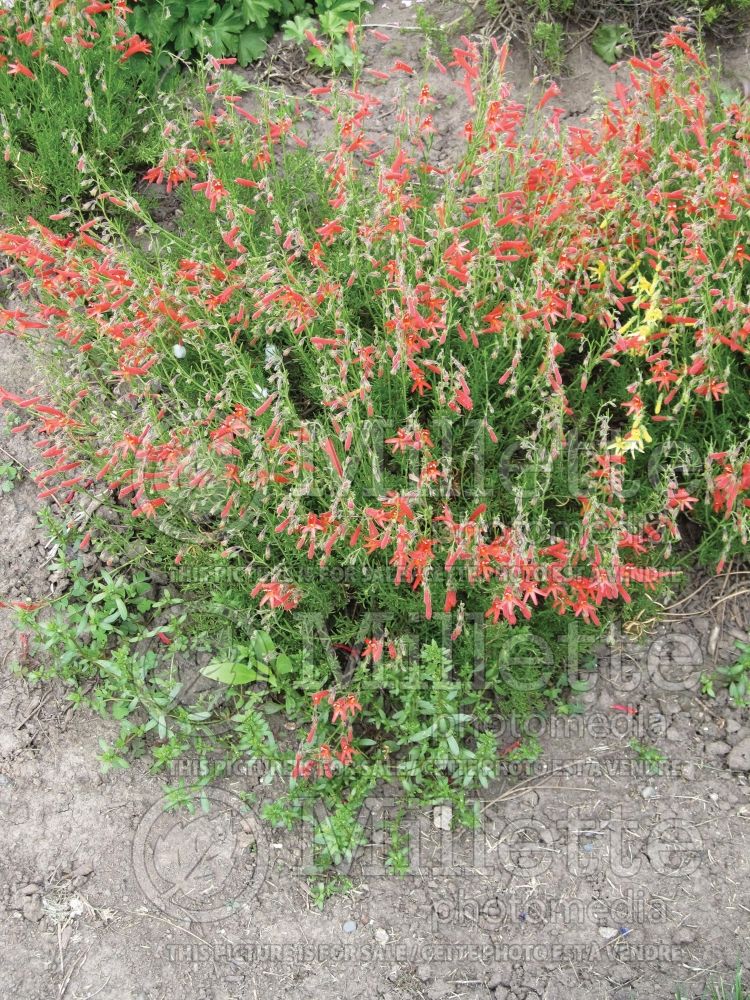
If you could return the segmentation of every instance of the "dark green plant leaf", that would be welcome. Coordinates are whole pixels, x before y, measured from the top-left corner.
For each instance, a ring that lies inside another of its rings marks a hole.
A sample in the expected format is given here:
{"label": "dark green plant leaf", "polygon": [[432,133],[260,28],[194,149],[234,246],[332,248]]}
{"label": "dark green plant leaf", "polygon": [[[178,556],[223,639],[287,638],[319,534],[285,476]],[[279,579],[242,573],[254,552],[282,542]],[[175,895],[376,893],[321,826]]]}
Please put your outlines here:
{"label": "dark green plant leaf", "polygon": [[188,18],[182,20],[176,28],[174,34],[174,43],[175,47],[178,52],[190,52],[196,43],[195,29]]}
{"label": "dark green plant leaf", "polygon": [[270,13],[274,8],[273,0],[242,0],[242,8],[247,24],[251,25],[255,25],[260,28],[265,27],[268,22]]}
{"label": "dark green plant leaf", "polygon": [[284,676],[292,672],[294,668],[292,660],[285,654],[281,654],[276,658],[275,665],[275,673],[280,677]]}
{"label": "dark green plant leaf", "polygon": [[[208,19],[216,10],[217,6],[214,0],[197,0],[195,2],[191,1],[186,7],[188,18],[192,24],[197,25]],[[223,9],[233,10],[231,4]]]}
{"label": "dark green plant leaf", "polygon": [[223,8],[216,19],[204,27],[203,32],[211,52],[216,56],[221,56],[228,52],[233,53],[237,52],[239,41],[239,34],[245,26],[244,16],[241,10],[229,4]]}
{"label": "dark green plant leaf", "polygon": [[243,66],[261,57],[267,48],[268,42],[264,33],[252,27],[248,27],[239,35],[238,52],[237,52],[239,63]]}
{"label": "dark green plant leaf", "polygon": [[629,41],[629,33],[627,27],[620,25],[607,24],[599,26],[592,38],[592,48],[601,59],[611,66],[619,59],[618,48]]}
{"label": "dark green plant leaf", "polygon": [[245,663],[228,660],[214,659],[201,670],[201,674],[220,683],[228,685],[240,685],[250,683],[258,679],[258,672],[256,663]]}

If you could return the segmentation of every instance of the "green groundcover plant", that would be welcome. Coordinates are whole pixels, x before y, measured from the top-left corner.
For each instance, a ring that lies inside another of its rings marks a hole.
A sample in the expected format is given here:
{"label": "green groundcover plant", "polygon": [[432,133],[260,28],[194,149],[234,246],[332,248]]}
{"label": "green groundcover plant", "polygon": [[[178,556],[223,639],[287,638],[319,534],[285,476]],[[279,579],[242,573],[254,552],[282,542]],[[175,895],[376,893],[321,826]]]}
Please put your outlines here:
{"label": "green groundcover plant", "polygon": [[144,111],[157,88],[160,71],[149,44],[128,29],[125,4],[74,1],[43,4],[17,1],[0,10],[0,213],[4,217],[38,216],[46,219],[50,213],[65,213],[85,202],[96,204],[100,182],[142,166],[151,157],[149,119]]}
{"label": "green groundcover plant", "polygon": [[[201,107],[158,123],[164,146],[145,180],[180,197],[182,218],[168,230],[116,184],[104,191],[101,213],[59,236],[40,220],[0,236],[0,252],[25,273],[29,307],[1,314],[8,332],[57,345],[59,376],[49,399],[1,394],[40,429],[40,487],[78,526],[81,501],[89,518],[65,558],[76,589],[36,624],[26,620],[66,680],[122,721],[121,737],[108,762],[123,762],[152,735],[156,762],[164,766],[191,745],[204,756],[262,757],[292,775],[292,797],[319,793],[353,805],[378,779],[397,776],[409,793],[434,802],[486,784],[501,754],[532,753],[527,745],[499,747],[491,725],[496,714],[527,713],[582,679],[569,662],[571,622],[578,648],[588,647],[615,609],[634,607],[693,561],[719,566],[746,549],[750,516],[748,233],[748,105],[716,96],[699,53],[675,30],[650,59],[630,59],[630,79],[587,125],[562,128],[553,85],[528,109],[514,99],[504,76],[506,48],[460,43],[447,70],[466,103],[466,121],[451,163],[432,155],[441,108],[411,66],[397,60],[388,72],[405,80],[405,98],[394,140],[382,147],[368,130],[380,107],[352,35],[354,78],[314,88],[304,99],[257,89],[241,100],[219,60],[211,58]],[[161,582],[158,596],[119,580],[93,582],[80,571],[80,552],[94,546],[112,566],[121,558]],[[207,641],[216,654],[195,668],[204,686],[189,695],[174,656]],[[267,720],[281,708],[303,734],[282,739]]]}
{"label": "green groundcover plant", "polygon": [[273,33],[283,26],[285,37],[307,46],[309,33],[318,28],[332,41],[324,61],[319,58],[321,49],[310,48],[312,61],[325,65],[337,66],[349,64],[348,49],[342,41],[350,21],[357,18],[363,5],[361,0],[236,0],[218,3],[211,0],[141,0],[133,7],[132,22],[135,30],[161,47],[167,47],[185,57],[197,56],[207,52],[217,57],[233,57],[243,66],[262,56]]}

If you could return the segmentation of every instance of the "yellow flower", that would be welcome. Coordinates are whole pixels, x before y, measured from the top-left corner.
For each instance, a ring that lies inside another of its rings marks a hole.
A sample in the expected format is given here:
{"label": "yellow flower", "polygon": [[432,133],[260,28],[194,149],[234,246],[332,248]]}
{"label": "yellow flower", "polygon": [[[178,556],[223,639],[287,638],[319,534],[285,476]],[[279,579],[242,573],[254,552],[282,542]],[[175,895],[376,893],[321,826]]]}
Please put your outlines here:
{"label": "yellow flower", "polygon": [[[634,314],[620,329],[620,336],[624,335],[632,325],[638,322],[637,328],[629,336],[633,339],[637,338],[641,343],[630,347],[628,353],[634,355],[642,353],[643,345],[647,344],[651,336],[657,331],[664,314],[658,303],[660,275],[657,269],[651,281],[638,271],[636,283],[632,288],[635,298],[633,305]],[[639,314],[641,307],[648,300],[648,304],[644,312]],[[625,278],[627,271],[620,280]]]}
{"label": "yellow flower", "polygon": [[618,456],[622,456],[629,450],[629,446],[627,440],[621,436],[617,436],[614,442],[608,446],[609,450],[613,450]]}
{"label": "yellow flower", "polygon": [[635,419],[631,430],[629,434],[629,439],[635,443],[635,451],[644,452],[644,445],[652,443],[652,438],[646,428],[642,424],[642,418],[640,413]]}
{"label": "yellow flower", "polygon": [[637,337],[643,342],[647,342],[653,333],[655,333],[664,314],[660,308],[651,304],[645,311],[643,322],[638,326],[633,335]]}
{"label": "yellow flower", "polygon": [[660,308],[652,303],[650,304],[645,313],[645,318],[644,325],[650,326],[654,328],[658,325],[664,314]]}
{"label": "yellow flower", "polygon": [[630,276],[637,268],[638,262],[636,261],[621,274],[618,279],[623,286],[625,282]]}
{"label": "yellow flower", "polygon": [[652,443],[652,438],[647,429],[643,426],[641,413],[635,417],[631,428],[625,436],[618,435],[615,439],[613,443],[608,446],[609,450],[613,450],[617,455],[621,456],[628,453],[632,454],[637,452],[642,453],[645,449],[645,445]]}
{"label": "yellow flower", "polygon": [[650,281],[643,275],[638,272],[637,291],[645,294],[646,296],[651,297],[656,293],[660,280],[659,266],[657,263],[653,277]]}

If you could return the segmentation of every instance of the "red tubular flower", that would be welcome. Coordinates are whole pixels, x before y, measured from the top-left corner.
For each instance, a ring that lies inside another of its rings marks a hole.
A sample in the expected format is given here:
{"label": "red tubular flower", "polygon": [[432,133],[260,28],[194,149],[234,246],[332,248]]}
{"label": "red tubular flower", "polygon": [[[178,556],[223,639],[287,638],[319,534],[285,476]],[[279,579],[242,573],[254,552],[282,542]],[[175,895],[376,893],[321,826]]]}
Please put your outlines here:
{"label": "red tubular flower", "polygon": [[7,71],[9,75],[22,75],[32,80],[36,79],[35,74],[30,69],[20,62],[16,61],[8,64]]}
{"label": "red tubular flower", "polygon": [[362,707],[355,695],[352,692],[335,700],[333,704],[333,710],[330,722],[334,723],[339,719],[343,724],[347,724],[350,718],[353,718]]}
{"label": "red tubular flower", "polygon": [[141,53],[146,55],[151,54],[151,46],[149,42],[135,34],[124,43],[125,49],[119,61],[124,62],[137,54]]}
{"label": "red tubular flower", "polygon": [[497,595],[493,598],[491,606],[485,613],[485,618],[492,618],[496,624],[502,615],[511,625],[515,625],[518,621],[514,610],[518,609],[525,619],[531,618],[531,612],[523,600],[517,597],[513,592],[510,587],[506,587],[502,597]]}

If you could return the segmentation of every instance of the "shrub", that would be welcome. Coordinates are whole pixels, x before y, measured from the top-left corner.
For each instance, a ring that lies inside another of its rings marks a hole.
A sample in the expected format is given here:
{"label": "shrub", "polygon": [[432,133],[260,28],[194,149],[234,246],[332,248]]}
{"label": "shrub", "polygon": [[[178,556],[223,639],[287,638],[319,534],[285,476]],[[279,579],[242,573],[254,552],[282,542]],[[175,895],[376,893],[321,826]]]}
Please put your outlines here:
{"label": "shrub", "polygon": [[0,163],[0,210],[6,217],[43,216],[68,210],[99,195],[98,182],[109,183],[147,161],[147,120],[140,113],[155,92],[160,71],[155,61],[144,57],[152,51],[150,45],[127,30],[124,4],[85,3],[80,0],[47,6],[16,0],[9,9],[0,8],[0,136],[3,154]]}
{"label": "shrub", "polygon": [[[61,375],[50,402],[3,395],[41,423],[43,454],[50,462],[39,483],[64,506],[81,494],[132,515],[118,534],[96,517],[81,542],[170,576],[190,598],[178,632],[227,635],[226,650],[203,670],[221,692],[222,745],[240,753],[262,735],[263,713],[282,707],[305,728],[292,769],[297,794],[319,777],[330,794],[354,797],[396,767],[407,790],[431,801],[486,782],[498,760],[492,716],[529,713],[575,678],[582,664],[567,663],[572,619],[589,643],[612,611],[671,581],[676,568],[697,560],[720,566],[746,547],[750,517],[748,230],[748,106],[716,98],[699,55],[674,31],[651,59],[631,59],[631,79],[588,127],[560,128],[553,85],[527,113],[503,81],[504,49],[490,62],[466,39],[451,64],[469,107],[455,162],[436,162],[431,149],[440,111],[427,85],[416,87],[391,148],[378,148],[366,131],[380,101],[362,87],[367,74],[313,89],[305,101],[258,90],[252,112],[238,102],[219,71],[200,114],[162,123],[165,147],[147,180],[178,191],[185,214],[180,229],[167,231],[125,197],[139,232],[103,215],[61,238],[40,225],[0,236],[0,251],[25,269],[41,307],[7,317],[19,334],[41,322],[59,346]],[[160,712],[159,730],[181,751],[186,732],[217,734],[204,702],[198,711]],[[153,655],[137,684],[163,691],[170,677]],[[398,61],[391,70],[414,86],[412,68]],[[145,699],[134,696],[123,701],[136,719]],[[137,556],[128,556],[128,534],[141,540]]]}

